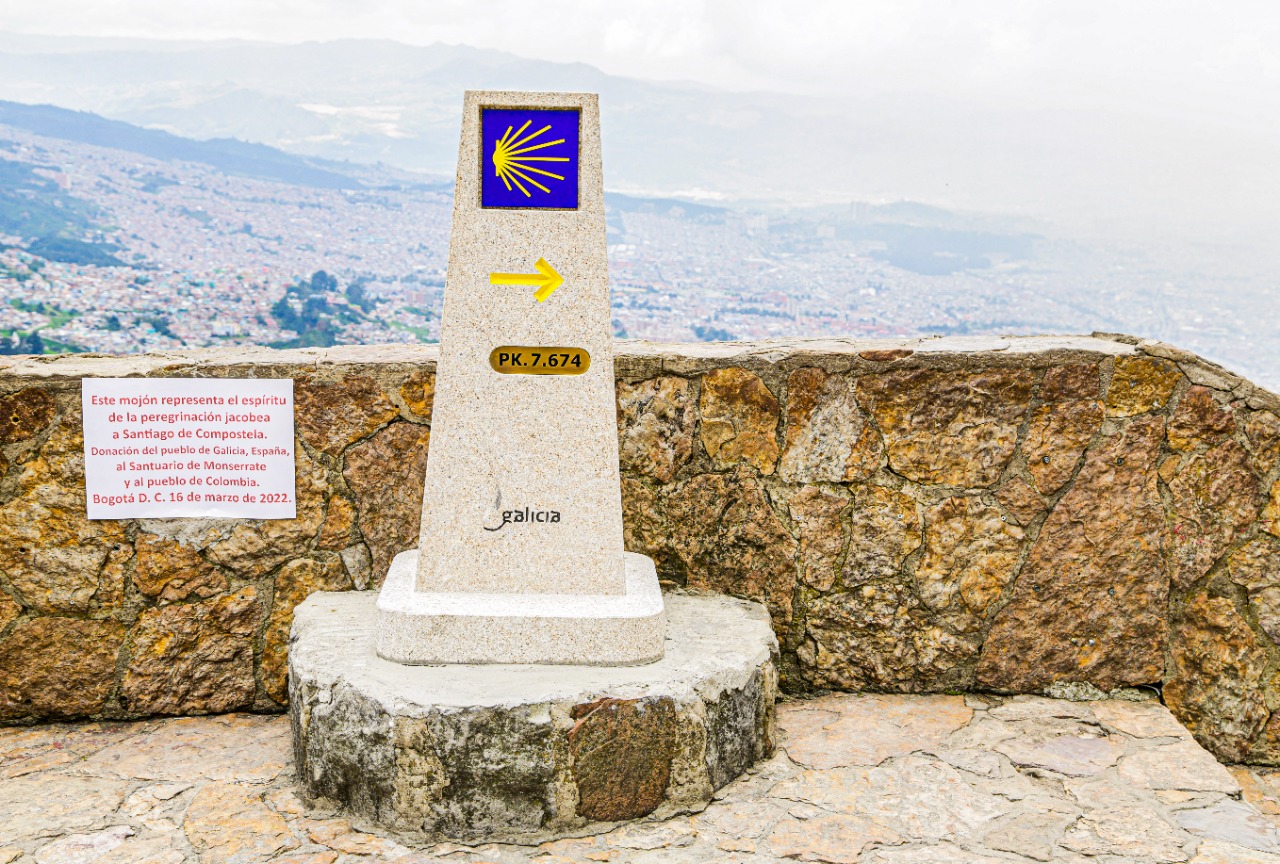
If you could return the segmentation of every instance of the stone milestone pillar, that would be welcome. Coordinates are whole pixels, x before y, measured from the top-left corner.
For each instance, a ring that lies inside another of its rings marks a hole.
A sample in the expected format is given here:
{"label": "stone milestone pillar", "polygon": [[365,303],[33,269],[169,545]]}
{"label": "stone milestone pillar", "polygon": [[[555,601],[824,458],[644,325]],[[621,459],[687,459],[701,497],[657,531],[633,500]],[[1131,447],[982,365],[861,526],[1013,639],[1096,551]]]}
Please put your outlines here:
{"label": "stone milestone pillar", "polygon": [[663,605],[652,560],[623,550],[622,522],[598,106],[595,94],[468,91],[465,96],[436,387],[419,548],[396,557],[378,600],[377,654],[403,664],[520,663],[623,665],[653,662],[663,654]]}
{"label": "stone milestone pillar", "polygon": [[763,606],[724,596],[661,595],[651,559],[624,551],[597,103],[595,95],[468,91],[465,98],[453,225],[419,548],[396,556],[377,600],[363,592],[317,592],[295,608],[289,650],[289,702],[303,798],[332,801],[397,832],[528,843],[615,826],[619,820],[699,809],[721,787],[773,750],[777,644]]}

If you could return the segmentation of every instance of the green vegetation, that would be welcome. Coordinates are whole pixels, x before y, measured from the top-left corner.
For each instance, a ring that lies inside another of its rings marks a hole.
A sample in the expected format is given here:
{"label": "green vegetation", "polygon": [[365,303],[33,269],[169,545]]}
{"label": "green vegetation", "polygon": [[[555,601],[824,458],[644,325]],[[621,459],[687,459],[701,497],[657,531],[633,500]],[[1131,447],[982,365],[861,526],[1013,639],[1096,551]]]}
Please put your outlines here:
{"label": "green vegetation", "polygon": [[37,329],[29,332],[5,330],[0,330],[0,355],[31,354],[82,353],[87,349],[80,346],[41,336]]}
{"label": "green vegetation", "polygon": [[21,283],[29,281],[32,277],[32,271],[25,269],[19,270],[0,263],[0,278],[11,278]]}
{"label": "green vegetation", "polygon": [[96,212],[88,203],[67,195],[56,182],[36,172],[37,165],[0,158],[0,233],[26,237],[49,237],[61,235],[77,235],[92,227],[92,218]]}
{"label": "green vegetation", "polygon": [[53,236],[55,237],[41,237],[28,244],[27,251],[44,259],[63,263],[104,267],[109,266],[127,266],[112,254],[119,247],[103,244],[96,244],[70,238]]}
{"label": "green vegetation", "polygon": [[46,336],[41,339],[43,346],[43,353],[47,354],[70,353],[83,353],[87,350],[82,346],[64,342]]}
{"label": "green vegetation", "polygon": [[737,338],[730,332],[722,328],[700,325],[696,325],[692,328],[694,333],[699,340],[704,342],[723,341],[732,341]]}
{"label": "green vegetation", "polygon": [[76,239],[91,229],[99,210],[87,202],[66,194],[58,183],[38,172],[45,166],[8,159],[0,159],[0,233],[31,239],[25,248],[32,254],[48,260],[80,265],[107,266],[124,266],[112,253],[118,250],[115,246]]}
{"label": "green vegetation", "polygon": [[17,354],[44,354],[46,347],[42,338],[36,330],[25,334],[6,331],[0,331],[0,354],[10,355]]}
{"label": "green vegetation", "polygon": [[391,328],[401,330],[413,334],[420,342],[432,344],[436,343],[438,340],[432,336],[429,328],[425,327],[417,327],[409,325],[396,321],[387,322]]}
{"label": "green vegetation", "polygon": [[48,323],[29,331],[18,331],[0,328],[0,354],[37,354],[80,353],[85,351],[85,347],[61,341],[40,333],[44,328],[57,329],[80,315],[80,311],[75,309],[64,309],[54,304],[17,298],[8,301],[11,306],[20,311],[47,316]]}
{"label": "green vegetation", "polygon": [[308,347],[328,347],[337,343],[337,337],[343,323],[354,323],[365,318],[357,306],[331,304],[331,299],[336,299],[339,287],[337,279],[321,270],[314,273],[309,280],[302,280],[287,287],[284,295],[273,305],[271,313],[281,328],[299,333],[296,339],[273,343],[270,347],[285,348]]}
{"label": "green vegetation", "polygon": [[368,313],[372,311],[375,305],[373,300],[366,295],[364,288],[365,279],[357,279],[347,286],[346,292],[346,296],[349,303]]}
{"label": "green vegetation", "polygon": [[55,329],[63,326],[81,314],[77,310],[71,309],[64,310],[54,306],[54,310],[50,315],[50,322],[48,326]]}
{"label": "green vegetation", "polygon": [[192,209],[184,206],[177,207],[177,212],[184,216],[200,222],[206,226],[213,221],[213,217],[203,210]]}
{"label": "green vegetation", "polygon": [[181,342],[186,343],[170,329],[170,321],[166,318],[162,316],[153,316],[141,319],[141,323],[149,323],[156,333]]}
{"label": "green vegetation", "polygon": [[9,301],[10,305],[21,311],[36,314],[45,315],[50,318],[49,327],[57,328],[64,325],[81,314],[77,309],[64,309],[53,304],[47,304],[42,301],[30,301],[17,298]]}
{"label": "green vegetation", "polygon": [[164,187],[180,185],[178,181],[169,178],[161,175],[149,172],[149,173],[138,175],[134,179],[139,182],[141,191],[148,193],[154,194]]}

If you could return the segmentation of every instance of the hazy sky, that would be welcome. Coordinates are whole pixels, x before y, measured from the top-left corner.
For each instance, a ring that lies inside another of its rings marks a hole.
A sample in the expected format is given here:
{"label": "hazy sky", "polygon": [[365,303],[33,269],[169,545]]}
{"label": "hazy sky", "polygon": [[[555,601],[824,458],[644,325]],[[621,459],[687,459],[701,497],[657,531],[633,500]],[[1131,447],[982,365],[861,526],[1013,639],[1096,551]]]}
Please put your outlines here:
{"label": "hazy sky", "polygon": [[722,86],[832,92],[901,89],[995,99],[1129,107],[1138,102],[1160,112],[1205,111],[1231,122],[1275,124],[1280,104],[1280,4],[1263,0],[1253,2],[1162,0],[970,0],[632,0],[626,3],[570,0],[97,0],[8,0],[0,5],[0,30],[26,33],[202,39],[237,38],[289,42],[357,37],[390,38],[421,45],[439,41],[500,49],[531,57],[586,62],[613,73],[646,78],[684,78]]}
{"label": "hazy sky", "polygon": [[[293,43],[349,37],[386,38],[414,44],[459,43],[543,59],[584,62],[615,74],[648,79],[684,79],[722,87],[815,93],[829,97],[833,111],[852,110],[865,97],[908,93],[1017,113],[1008,129],[990,129],[971,157],[983,170],[972,175],[980,186],[990,176],[1016,178],[1021,164],[1031,180],[992,204],[1032,212],[1079,212],[1101,227],[1111,215],[1140,230],[1168,220],[1187,226],[1186,234],[1246,235],[1269,249],[1280,208],[1280,4],[1270,0],[968,0],[632,0],[626,3],[573,0],[30,0],[0,0],[0,31],[35,34],[213,40],[235,38]],[[940,129],[933,147],[946,156],[948,132]]]}

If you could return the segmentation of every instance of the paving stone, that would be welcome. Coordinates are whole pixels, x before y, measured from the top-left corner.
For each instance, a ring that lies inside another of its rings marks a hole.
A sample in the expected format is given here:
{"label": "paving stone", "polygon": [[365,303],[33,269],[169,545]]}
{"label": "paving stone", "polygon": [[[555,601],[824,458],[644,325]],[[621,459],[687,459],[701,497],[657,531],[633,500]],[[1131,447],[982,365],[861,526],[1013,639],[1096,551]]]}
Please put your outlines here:
{"label": "paving stone", "polygon": [[1194,857],[1190,859],[1189,864],[1280,864],[1280,856],[1255,850],[1218,840],[1207,840],[1199,846]]}
{"label": "paving stone", "polygon": [[93,860],[94,864],[182,864],[189,858],[179,847],[182,841],[171,835],[139,836],[127,839],[120,845]]}
{"label": "paving stone", "polygon": [[77,724],[56,724],[8,729],[0,739],[0,778],[7,779],[78,761],[109,745],[143,733],[156,724],[134,723],[81,723]]}
{"label": "paving stone", "polygon": [[[674,849],[647,850],[633,853],[625,859],[626,864],[704,864],[708,850],[700,847],[687,847]],[[618,859],[620,864],[624,859]]]}
{"label": "paving stone", "polygon": [[363,856],[380,856],[390,860],[407,855],[411,850],[387,838],[355,830],[349,821],[343,819],[320,820],[303,820],[302,827],[310,841],[342,853]]}
{"label": "paving stone", "polygon": [[262,791],[242,784],[210,783],[198,792],[187,811],[184,828],[188,840],[199,853],[202,864],[238,864],[242,862],[264,860],[277,853],[296,848],[300,843],[289,831],[283,817],[266,807],[261,798]]}
{"label": "paving stone", "polygon": [[212,718],[183,718],[158,726],[148,735],[103,749],[82,763],[80,770],[91,773],[108,773],[116,776],[156,780],[182,781],[196,778],[225,781],[260,782],[272,780],[292,770],[291,738],[287,718],[250,715],[225,715]]}
{"label": "paving stone", "polygon": [[1079,816],[1079,810],[1062,806],[1059,802],[1037,799],[1020,812],[1011,814],[999,820],[982,838],[983,845],[997,851],[1015,853],[1037,861],[1050,861],[1064,832]]}
{"label": "paving stone", "polygon": [[989,750],[1002,741],[1015,737],[1018,733],[1017,727],[993,717],[988,712],[984,712],[967,725],[957,730],[945,739],[944,746],[955,749],[968,749],[977,748]]}
{"label": "paving stone", "polygon": [[1173,716],[1167,708],[1155,701],[1139,702],[1120,700],[1089,702],[1090,711],[1096,719],[1110,729],[1137,738],[1155,738],[1164,737],[1185,738],[1188,732]]}
{"label": "paving stone", "polygon": [[946,836],[966,836],[1004,813],[1010,805],[995,796],[975,789],[954,768],[926,757],[907,756],[874,768],[840,768],[821,771],[808,771],[778,784],[770,793],[775,797],[807,803],[828,811],[849,813],[880,820],[906,837],[939,839]]}
{"label": "paving stone", "polygon": [[876,850],[861,861],[867,864],[1010,864],[1010,858],[997,855],[969,851],[950,844],[942,844],[923,847],[919,846]]}
{"label": "paving stone", "polygon": [[928,752],[955,768],[985,777],[994,778],[1001,776],[1004,763],[1000,756],[987,750],[973,748],[968,749],[949,750],[945,749],[933,749]]}
{"label": "paving stone", "polygon": [[784,733],[783,745],[791,759],[806,766],[817,768],[858,765],[877,765],[890,757],[937,745],[949,735],[967,724],[974,714],[961,697],[945,696],[922,696],[908,702],[899,698],[868,695],[840,695],[779,706],[778,723]]}
{"label": "paving stone", "polygon": [[[784,812],[784,808],[777,803],[769,802],[741,802],[727,804],[717,807],[712,807],[693,818],[693,825],[699,833],[716,834],[732,838],[759,838]],[[753,850],[731,849],[730,851],[755,851]]]}
{"label": "paving stone", "polygon": [[862,850],[874,843],[899,843],[902,838],[886,824],[863,816],[844,814],[828,814],[812,819],[799,819],[789,816],[779,822],[768,837],[767,846],[776,855],[786,858],[797,858],[842,864],[857,864]]}
{"label": "paving stone", "polygon": [[989,715],[1000,720],[1009,722],[1050,718],[1089,721],[1096,719],[1092,708],[1087,704],[1034,696],[1018,696],[988,709]]}
{"label": "paving stone", "polygon": [[[339,858],[339,852],[329,851],[293,854],[277,857],[271,859],[272,864],[334,864]],[[406,856],[395,860],[404,864],[412,864]],[[424,856],[419,860],[424,861],[438,859],[429,859]]]}
{"label": "paving stone", "polygon": [[1246,803],[1232,800],[1224,800],[1210,807],[1178,811],[1173,817],[1182,827],[1200,836],[1212,838],[1259,851],[1280,855],[1280,830],[1273,820],[1268,819]]}
{"label": "paving stone", "polygon": [[[305,807],[294,789],[287,718],[235,715],[114,724],[80,724],[0,729],[0,770],[12,772],[0,785],[0,864],[94,861],[103,864],[432,864],[781,864],[792,861],[885,864],[1280,864],[1280,821],[1261,811],[1280,808],[1268,769],[1223,768],[1154,702],[1068,702],[1042,698],[878,696],[842,694],[785,702],[778,713],[786,747],[722,789],[702,813],[622,825],[609,833],[530,846],[442,843],[421,846],[353,821],[329,806]],[[1005,750],[1030,764],[1018,771]]]}
{"label": "paving stone", "polygon": [[1170,805],[1172,809],[1203,806],[1209,802],[1202,802],[1202,795],[1198,793],[1180,790],[1155,790],[1155,797],[1162,802]]}
{"label": "paving stone", "polygon": [[654,849],[688,845],[692,843],[697,833],[692,823],[687,819],[678,818],[665,822],[644,822],[627,825],[605,835],[607,845],[629,849]]}
{"label": "paving stone", "polygon": [[35,864],[90,864],[99,860],[101,856],[114,849],[136,834],[134,829],[126,825],[119,825],[91,833],[69,835],[42,847],[34,854]]}
{"label": "paving stone", "polygon": [[133,791],[122,805],[121,812],[150,830],[161,832],[170,832],[180,830],[186,808],[194,794],[193,783],[157,783]]}
{"label": "paving stone", "polygon": [[128,786],[127,782],[74,776],[61,776],[53,783],[41,774],[32,774],[0,784],[0,844],[43,837],[56,837],[106,826],[123,799]]}
{"label": "paving stone", "polygon": [[1280,791],[1267,779],[1268,775],[1257,769],[1250,766],[1232,766],[1230,770],[1234,779],[1239,783],[1242,789],[1242,798],[1264,814],[1275,816],[1280,814]]}
{"label": "paving stone", "polygon": [[[291,787],[267,794],[264,799],[268,805],[278,813],[289,815],[299,816],[308,812],[305,804],[295,791]],[[319,815],[316,811],[321,808],[314,808],[311,815]]]}
{"label": "paving stone", "polygon": [[1193,842],[1192,836],[1173,822],[1171,816],[1164,813],[1159,802],[1151,794],[1134,791],[1112,775],[1068,782],[1067,786],[1084,811],[1080,819],[1065,833],[1061,845],[1068,849],[1090,856],[1130,856],[1136,860],[1171,864],[1187,860],[1184,847]]}
{"label": "paving stone", "polygon": [[79,757],[70,751],[62,750],[47,750],[37,749],[29,752],[24,755],[15,754],[11,760],[6,760],[0,755],[0,779],[8,779],[46,770],[55,767],[77,761]]}
{"label": "paving stone", "polygon": [[1092,776],[1115,764],[1125,752],[1125,740],[1119,736],[1056,735],[1047,737],[1039,735],[1029,735],[1002,742],[994,748],[1009,757],[1016,766],[1044,769],[1068,776]]}
{"label": "paving stone", "polygon": [[585,838],[569,838],[541,843],[537,847],[538,852],[548,855],[553,855],[568,858],[579,856],[592,851],[600,851],[601,844],[598,837],[587,837]]}
{"label": "paving stone", "polygon": [[1209,792],[1220,792],[1231,795],[1239,795],[1241,787],[1229,771],[1192,740],[1184,738],[1172,744],[1146,748],[1125,756],[1119,767],[1119,775],[1137,785],[1152,789],[1166,789]]}

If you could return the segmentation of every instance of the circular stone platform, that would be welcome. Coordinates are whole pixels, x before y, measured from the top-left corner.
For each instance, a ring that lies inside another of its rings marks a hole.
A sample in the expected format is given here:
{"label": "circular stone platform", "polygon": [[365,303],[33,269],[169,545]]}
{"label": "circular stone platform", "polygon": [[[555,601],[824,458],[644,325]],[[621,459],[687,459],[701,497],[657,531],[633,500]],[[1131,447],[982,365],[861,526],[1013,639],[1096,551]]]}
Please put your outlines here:
{"label": "circular stone platform", "polygon": [[384,660],[375,654],[375,594],[346,592],[314,594],[295,611],[289,658],[290,704],[298,771],[304,797],[335,801],[350,813],[412,837],[441,835],[463,840],[500,840],[525,843],[605,830],[618,821],[701,808],[718,789],[774,750],[777,644],[766,612],[759,604],[718,596],[667,595],[665,657],[656,663],[625,667],[498,665],[406,666]]}

